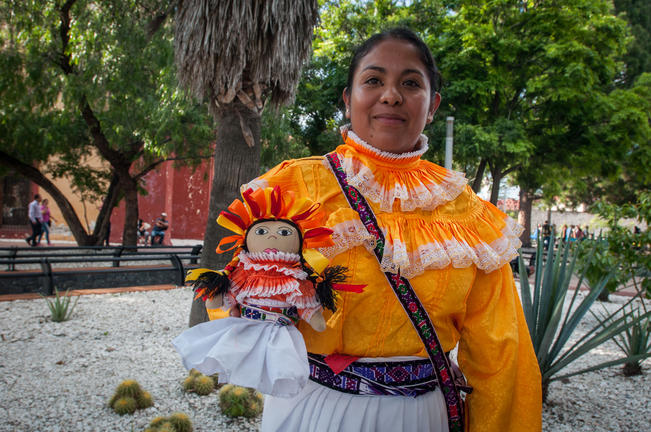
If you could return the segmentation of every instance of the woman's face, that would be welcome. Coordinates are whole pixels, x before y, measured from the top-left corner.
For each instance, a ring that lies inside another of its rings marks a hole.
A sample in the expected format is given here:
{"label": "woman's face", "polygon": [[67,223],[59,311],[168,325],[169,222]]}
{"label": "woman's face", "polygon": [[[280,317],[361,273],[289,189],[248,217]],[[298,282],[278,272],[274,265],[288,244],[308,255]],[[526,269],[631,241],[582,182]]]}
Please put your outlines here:
{"label": "woman's face", "polygon": [[346,107],[346,118],[350,119],[352,131],[369,144],[383,151],[394,153],[403,153],[413,151],[420,135],[426,124],[431,122],[440,102],[440,95],[437,93],[435,98],[431,98],[431,87],[425,66],[421,61],[418,49],[406,41],[390,39],[379,43],[360,60],[353,77],[350,93],[344,90],[343,97]]}

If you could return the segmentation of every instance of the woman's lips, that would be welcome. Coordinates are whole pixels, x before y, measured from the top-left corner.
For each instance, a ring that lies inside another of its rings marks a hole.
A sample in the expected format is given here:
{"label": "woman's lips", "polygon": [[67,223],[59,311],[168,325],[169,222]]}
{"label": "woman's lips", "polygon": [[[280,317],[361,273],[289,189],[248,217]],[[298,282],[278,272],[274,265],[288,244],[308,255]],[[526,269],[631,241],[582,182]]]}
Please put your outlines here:
{"label": "woman's lips", "polygon": [[390,125],[402,125],[405,121],[405,120],[402,116],[390,114],[381,114],[374,116],[375,120],[383,124]]}
{"label": "woman's lips", "polygon": [[272,248],[268,248],[264,250],[264,252],[269,253],[277,253],[279,252],[278,249]]}

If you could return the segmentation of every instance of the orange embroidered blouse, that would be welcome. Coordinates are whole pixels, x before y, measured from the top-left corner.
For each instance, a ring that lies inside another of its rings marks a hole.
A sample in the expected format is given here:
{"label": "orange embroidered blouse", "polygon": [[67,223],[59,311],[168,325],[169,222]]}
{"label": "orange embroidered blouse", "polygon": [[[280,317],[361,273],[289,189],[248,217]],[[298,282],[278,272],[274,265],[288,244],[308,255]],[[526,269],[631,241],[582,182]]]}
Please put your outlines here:
{"label": "orange embroidered blouse", "polygon": [[417,151],[399,155],[381,152],[344,129],[345,143],[336,149],[351,184],[361,192],[372,207],[386,240],[381,267],[369,249],[373,247],[372,240],[354,211],[349,206],[324,157],[312,157],[284,162],[243,187],[279,186],[320,202],[329,216],[327,225],[334,230],[334,246],[320,251],[336,264],[348,267],[348,283],[367,285],[362,293],[342,292],[336,313],[324,312],[328,327],[323,333],[316,332],[304,323],[298,324],[309,351],[322,354],[336,353],[362,357],[427,356],[422,343],[383,275],[383,271],[399,272],[407,277],[429,314],[445,351],[450,351],[458,344],[458,362],[474,392],[467,397],[469,412],[468,430],[474,432],[541,431],[541,393],[540,374],[509,263],[517,254],[521,228],[497,208],[477,197],[467,185],[463,175],[419,158],[427,149],[427,139],[422,135]]}

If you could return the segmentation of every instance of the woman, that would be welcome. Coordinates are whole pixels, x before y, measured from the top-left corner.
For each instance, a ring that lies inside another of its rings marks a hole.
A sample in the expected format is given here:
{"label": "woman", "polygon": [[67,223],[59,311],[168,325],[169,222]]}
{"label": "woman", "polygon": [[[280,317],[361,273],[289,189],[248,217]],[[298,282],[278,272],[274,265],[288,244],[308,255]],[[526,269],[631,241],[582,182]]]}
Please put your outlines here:
{"label": "woman", "polygon": [[51,226],[52,221],[56,221],[54,217],[51,214],[48,204],[49,203],[48,199],[43,199],[41,206],[42,219],[41,226],[41,232],[38,239],[39,244],[42,238],[44,232],[47,244],[50,245],[51,243],[49,237],[49,229]]}
{"label": "woman", "polygon": [[[444,431],[460,429],[451,420],[459,416],[441,390],[441,385],[429,360],[433,347],[425,345],[390,281],[409,281],[435,328],[443,351],[448,352],[459,344],[458,362],[474,391],[466,398],[468,409],[466,431],[535,431],[541,429],[540,373],[508,263],[517,254],[519,226],[504,214],[472,193],[462,174],[448,170],[421,159],[428,147],[422,130],[432,119],[440,103],[438,70],[426,45],[411,30],[395,29],[371,37],[354,53],[343,97],[350,125],[342,129],[343,143],[328,157],[315,157],[285,162],[243,187],[279,186],[321,203],[328,216],[327,226],[333,230],[334,246],[319,250],[335,264],[349,268],[349,284],[366,285],[364,289],[341,291],[335,314],[326,312],[327,329],[321,334],[299,323],[310,357],[311,377],[301,394],[289,399],[266,397],[262,431]],[[373,211],[356,208],[355,195],[346,183],[358,190]],[[374,218],[380,230],[373,231]]]}

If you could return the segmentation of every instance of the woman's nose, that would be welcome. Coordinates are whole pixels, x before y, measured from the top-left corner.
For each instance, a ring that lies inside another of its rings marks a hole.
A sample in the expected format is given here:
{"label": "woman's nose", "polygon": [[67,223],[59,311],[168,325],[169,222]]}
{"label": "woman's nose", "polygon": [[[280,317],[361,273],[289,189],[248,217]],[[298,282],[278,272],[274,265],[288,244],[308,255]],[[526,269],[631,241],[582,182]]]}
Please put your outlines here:
{"label": "woman's nose", "polygon": [[381,97],[380,102],[384,104],[393,105],[397,105],[402,103],[402,95],[398,88],[392,85],[385,85]]}

